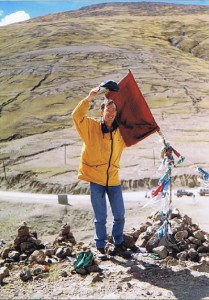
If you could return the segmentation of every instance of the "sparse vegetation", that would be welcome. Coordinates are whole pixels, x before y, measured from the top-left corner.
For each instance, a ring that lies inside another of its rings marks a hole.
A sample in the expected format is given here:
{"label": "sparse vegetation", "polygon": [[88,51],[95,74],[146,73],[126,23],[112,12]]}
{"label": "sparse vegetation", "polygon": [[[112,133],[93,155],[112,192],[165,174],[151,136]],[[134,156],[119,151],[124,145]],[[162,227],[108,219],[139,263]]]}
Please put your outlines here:
{"label": "sparse vegetation", "polygon": [[[56,181],[60,189],[64,189],[67,183],[70,193],[84,192],[77,180],[77,170],[81,148],[81,143],[72,123],[71,113],[76,104],[95,86],[108,79],[119,81],[131,70],[153,114],[165,137],[193,161],[209,166],[209,158],[198,150],[205,148],[208,141],[208,118],[206,110],[209,106],[208,86],[209,78],[208,7],[190,6],[166,4],[126,3],[94,5],[81,10],[51,15],[0,28],[0,57],[1,61],[0,72],[0,126],[1,130],[0,143],[0,177],[2,190],[15,187],[15,177],[22,181],[16,183],[20,190],[33,190],[35,186],[43,192],[50,192],[52,186]],[[124,154],[121,171],[122,180],[136,180],[154,176],[153,163],[145,158],[151,156],[154,146],[158,152],[161,147],[161,143],[156,144],[156,134],[132,148],[132,155],[135,159],[134,166],[144,170],[141,161],[147,165],[147,172],[134,172],[134,167],[129,168],[130,174],[123,169],[131,159],[128,151]],[[29,171],[33,172],[37,180],[24,182],[24,173]],[[188,174],[186,160],[177,175]],[[96,111],[90,111],[91,115],[99,116],[99,106],[96,102]],[[62,146],[67,143],[65,164]],[[3,166],[3,160],[8,181],[6,184]],[[58,149],[52,151],[53,146]]]}

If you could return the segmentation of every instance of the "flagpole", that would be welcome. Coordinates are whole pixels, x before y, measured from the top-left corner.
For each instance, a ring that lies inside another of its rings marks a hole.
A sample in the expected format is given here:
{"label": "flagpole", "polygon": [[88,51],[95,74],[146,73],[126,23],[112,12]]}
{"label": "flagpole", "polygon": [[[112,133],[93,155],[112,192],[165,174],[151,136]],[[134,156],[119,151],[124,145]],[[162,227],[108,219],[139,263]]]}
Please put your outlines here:
{"label": "flagpole", "polygon": [[173,203],[172,202],[172,168],[170,165],[169,170],[170,184],[170,198],[169,196],[170,200],[169,198],[169,204]]}

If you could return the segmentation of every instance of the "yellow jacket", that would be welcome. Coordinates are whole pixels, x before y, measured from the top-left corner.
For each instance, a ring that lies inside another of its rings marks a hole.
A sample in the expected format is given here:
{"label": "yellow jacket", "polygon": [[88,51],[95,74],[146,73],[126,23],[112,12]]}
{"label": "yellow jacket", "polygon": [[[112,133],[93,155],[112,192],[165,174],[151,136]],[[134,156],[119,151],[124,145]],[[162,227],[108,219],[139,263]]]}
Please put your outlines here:
{"label": "yellow jacket", "polygon": [[99,120],[86,116],[90,105],[88,100],[83,99],[76,107],[72,113],[74,123],[77,130],[80,136],[83,141],[83,145],[79,169],[78,172],[78,178],[86,181],[96,183],[105,186],[115,186],[120,184],[119,173],[119,166],[121,155],[123,150],[126,146],[118,128],[111,133],[103,133],[101,127],[101,123]]}

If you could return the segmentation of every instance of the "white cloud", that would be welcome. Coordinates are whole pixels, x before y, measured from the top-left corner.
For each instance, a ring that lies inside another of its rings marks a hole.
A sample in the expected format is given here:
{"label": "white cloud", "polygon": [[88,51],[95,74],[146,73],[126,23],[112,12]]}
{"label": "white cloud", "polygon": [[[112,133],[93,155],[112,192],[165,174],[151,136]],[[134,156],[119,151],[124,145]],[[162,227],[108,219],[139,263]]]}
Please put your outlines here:
{"label": "white cloud", "polygon": [[0,26],[3,26],[19,22],[24,21],[30,19],[30,15],[24,11],[18,11],[9,15],[7,15],[3,18],[2,18],[0,22]]}

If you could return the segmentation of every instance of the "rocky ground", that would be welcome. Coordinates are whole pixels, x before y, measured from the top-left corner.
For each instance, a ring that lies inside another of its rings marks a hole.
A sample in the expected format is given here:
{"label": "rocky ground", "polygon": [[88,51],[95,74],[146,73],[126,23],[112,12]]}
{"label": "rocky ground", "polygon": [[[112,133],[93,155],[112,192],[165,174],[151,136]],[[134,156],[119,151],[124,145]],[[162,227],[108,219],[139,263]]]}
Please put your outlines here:
{"label": "rocky ground", "polygon": [[[132,246],[133,241],[138,248],[132,255],[131,259],[125,259],[119,256],[111,257],[106,261],[101,261],[98,257],[93,242],[93,219],[88,196],[68,196],[69,205],[61,205],[55,200],[55,196],[43,199],[37,195],[22,197],[18,195],[1,195],[1,208],[5,201],[12,204],[13,209],[4,207],[5,218],[13,220],[12,229],[9,234],[13,233],[13,240],[6,238],[6,228],[0,232],[6,243],[1,245],[1,263],[0,274],[2,279],[0,299],[70,299],[188,299],[209,299],[209,273],[208,254],[201,254],[201,259],[181,256],[177,258],[171,251],[162,259],[159,255],[166,255],[160,251],[157,256],[150,248],[147,252],[143,243],[144,233],[139,234],[137,240],[133,240],[133,232],[135,232],[146,224],[148,232],[148,224],[152,223],[153,208],[156,212],[157,206],[144,206],[150,199],[145,198],[144,191],[135,193],[124,193],[127,215],[126,219],[125,242]],[[209,231],[207,219],[208,203],[207,197],[198,198],[198,193],[195,198],[185,196],[179,199],[174,195],[173,202],[173,208],[178,207],[182,217],[186,214],[193,217],[186,218],[187,222],[191,223],[194,228],[199,228],[204,234]],[[23,225],[23,219],[29,226],[29,236],[38,248],[44,245],[43,249],[35,250],[39,252],[30,256],[32,258],[18,262],[11,262],[11,258],[16,255],[13,249],[12,254],[3,256],[3,249],[19,244],[18,250],[26,246],[29,237],[23,237],[28,234]],[[85,275],[77,274],[74,270],[73,263],[78,253],[82,250],[90,249],[95,255],[95,262],[99,268]],[[60,237],[61,229],[65,223],[71,224],[70,234],[64,244],[60,241],[59,245],[55,243]],[[108,211],[108,228],[111,228],[111,215]],[[201,238],[199,235],[199,241],[194,240],[194,232],[191,244],[200,242]],[[19,223],[14,225],[14,214]],[[113,245],[110,240],[107,245],[110,249]],[[77,217],[72,220],[72,215],[77,212]],[[35,230],[37,234],[37,238],[32,234]],[[64,210],[68,212],[63,219]],[[85,211],[89,211],[90,219]],[[57,224],[59,218],[63,220]],[[21,235],[24,241],[22,245]],[[27,213],[24,208],[28,207]],[[181,238],[186,241],[185,236]],[[4,277],[3,273],[9,275]],[[48,232],[51,227],[51,234]],[[7,228],[9,231],[9,222]]]}
{"label": "rocky ground", "polygon": [[172,267],[172,259],[164,260],[154,260],[153,258],[140,253],[135,253],[132,259],[127,260],[120,257],[112,258],[108,261],[98,263],[100,270],[99,272],[93,272],[87,275],[72,274],[73,266],[69,261],[65,260],[50,266],[48,271],[39,275],[34,276],[31,280],[24,282],[20,279],[20,272],[25,266],[14,264],[9,271],[11,275],[4,279],[4,283],[1,287],[1,292],[0,299],[97,299],[193,299],[209,299],[209,292],[208,287],[209,281],[208,270],[198,272],[193,264],[189,266],[182,263]]}

